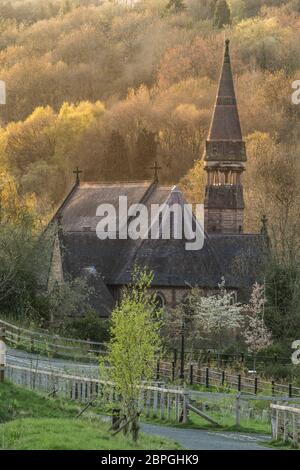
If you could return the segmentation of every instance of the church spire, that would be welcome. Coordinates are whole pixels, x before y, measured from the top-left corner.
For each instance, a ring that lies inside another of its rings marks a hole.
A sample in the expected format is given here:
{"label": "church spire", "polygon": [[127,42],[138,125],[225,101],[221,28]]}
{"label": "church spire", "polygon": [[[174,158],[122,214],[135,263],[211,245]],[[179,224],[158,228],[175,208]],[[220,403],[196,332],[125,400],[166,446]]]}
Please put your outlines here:
{"label": "church spire", "polygon": [[205,223],[207,232],[238,233],[243,232],[243,212],[244,206],[241,176],[246,160],[245,144],[243,140],[238,111],[231,66],[228,38],[225,42],[225,49],[223,62],[215,105],[204,156],[205,168],[207,175],[207,182],[205,198]]}
{"label": "church spire", "polygon": [[[223,64],[219,81],[218,93],[216,99],[215,106],[207,142],[215,142],[218,148],[218,152],[222,154],[218,157],[225,156],[228,158],[228,154],[224,155],[226,148],[223,149],[225,142],[239,142],[234,153],[239,160],[241,157],[244,162],[246,156],[242,154],[245,147],[240,145],[242,141],[242,134],[237,106],[230,60],[229,45],[229,41],[228,38],[225,42],[225,50]],[[209,152],[206,156],[206,159],[213,159],[211,153],[211,147],[209,144],[208,147]],[[223,144],[219,145],[221,141]]]}

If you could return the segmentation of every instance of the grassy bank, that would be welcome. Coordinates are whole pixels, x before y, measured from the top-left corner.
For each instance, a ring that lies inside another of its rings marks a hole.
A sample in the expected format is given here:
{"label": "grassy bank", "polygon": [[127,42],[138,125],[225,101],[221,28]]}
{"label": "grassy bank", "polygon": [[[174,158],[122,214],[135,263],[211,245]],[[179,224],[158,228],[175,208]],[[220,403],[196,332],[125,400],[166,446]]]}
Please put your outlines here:
{"label": "grassy bank", "polygon": [[107,450],[120,449],[171,450],[181,448],[178,444],[163,438],[141,434],[138,444],[133,444],[131,439],[120,434],[114,437],[110,435],[108,423],[104,423],[96,416],[80,419],[75,418],[79,408],[77,404],[60,399],[50,398],[27,390],[8,383],[0,384],[0,449],[27,450]]}
{"label": "grassy bank", "polygon": [[221,415],[221,413],[212,412],[208,415],[216,420],[221,426],[216,426],[208,422],[204,419],[194,413],[190,413],[188,423],[184,424],[173,421],[166,420],[156,417],[148,417],[142,416],[142,421],[149,423],[182,428],[198,429],[202,429],[214,431],[226,431],[270,435],[271,433],[270,425],[271,424],[255,420],[241,419],[241,426],[236,426],[234,417]]}
{"label": "grassy bank", "polygon": [[112,437],[108,431],[109,425],[98,420],[90,420],[66,418],[27,418],[11,421],[0,425],[0,440],[2,449],[31,450],[123,450],[136,449],[157,450],[176,449],[181,448],[176,444],[163,438],[150,436],[142,434],[137,444],[133,443],[130,438],[124,437],[121,432],[118,436]]}

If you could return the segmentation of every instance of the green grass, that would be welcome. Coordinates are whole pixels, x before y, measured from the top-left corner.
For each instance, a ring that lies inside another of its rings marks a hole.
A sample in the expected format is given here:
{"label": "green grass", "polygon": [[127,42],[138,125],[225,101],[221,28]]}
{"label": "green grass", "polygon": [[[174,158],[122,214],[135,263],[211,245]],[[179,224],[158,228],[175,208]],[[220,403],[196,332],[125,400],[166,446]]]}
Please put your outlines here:
{"label": "green grass", "polygon": [[5,382],[0,384],[0,423],[20,418],[39,418],[37,417],[58,418],[64,417],[68,418],[76,415],[79,409],[78,404],[61,399],[48,398],[48,397]]}
{"label": "green grass", "polygon": [[220,423],[220,427],[216,427],[194,413],[190,413],[190,427],[200,427],[203,429],[207,429],[222,430],[242,432],[262,434],[271,434],[270,424],[268,423],[252,419],[241,419],[241,425],[238,427],[235,422],[235,418],[232,416],[225,416],[220,412],[208,412],[208,415]]}
{"label": "green grass", "polygon": [[178,444],[164,438],[141,434],[137,444],[133,444],[132,440],[121,433],[113,437],[109,431],[109,423],[104,423],[95,412],[90,418],[75,418],[82,406],[62,399],[50,398],[6,382],[0,385],[0,449],[27,450],[109,450],[117,449],[122,450],[130,449],[161,450],[173,450],[181,448]]}
{"label": "green grass", "polygon": [[173,442],[160,437],[141,435],[137,444],[133,443],[130,438],[123,436],[121,433],[113,438],[108,430],[109,424],[96,420],[85,420],[81,419],[77,420],[70,418],[25,418],[27,419],[16,420],[6,423],[0,425],[0,448],[14,450],[105,450],[121,450],[137,449],[156,450],[179,449],[180,447]]}
{"label": "green grass", "polygon": [[217,426],[213,425],[194,413],[190,412],[189,416],[189,420],[187,424],[184,424],[168,420],[163,420],[157,417],[148,417],[142,416],[142,421],[149,423],[181,428],[202,429],[214,431],[225,431],[262,434],[271,435],[270,424],[259,421],[242,419],[241,422],[241,426],[236,426],[234,418],[229,416],[223,416],[219,413],[212,413],[208,412],[208,415],[215,419],[221,426]]}
{"label": "green grass", "polygon": [[278,450],[299,450],[299,448],[295,448],[295,446],[290,442],[278,441],[273,440],[263,443],[268,447]]}

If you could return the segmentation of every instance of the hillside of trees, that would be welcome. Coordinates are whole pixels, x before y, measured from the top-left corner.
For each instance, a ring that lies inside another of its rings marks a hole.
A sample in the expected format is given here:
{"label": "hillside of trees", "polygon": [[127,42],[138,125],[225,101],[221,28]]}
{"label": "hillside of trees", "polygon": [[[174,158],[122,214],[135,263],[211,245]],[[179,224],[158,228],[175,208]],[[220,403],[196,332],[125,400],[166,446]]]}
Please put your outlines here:
{"label": "hillside of trees", "polygon": [[211,116],[223,52],[224,36],[231,38],[231,53],[241,119],[249,157],[245,182],[247,207],[246,216],[248,230],[259,229],[262,214],[267,213],[274,238],[280,250],[294,249],[299,230],[299,158],[300,107],[291,103],[292,81],[300,77],[300,0],[283,1],[279,0],[143,0],[136,2],[122,2],[91,0],[0,0],[0,78],[6,82],[8,103],[0,108],[0,169],[14,178],[21,194],[35,199],[38,214],[48,217],[73,183],[73,170],[78,164],[84,171],[84,179],[101,181],[151,178],[151,164],[157,158],[162,167],[161,180],[165,183],[181,183],[189,200],[200,202],[203,197],[204,178],[201,158]]}

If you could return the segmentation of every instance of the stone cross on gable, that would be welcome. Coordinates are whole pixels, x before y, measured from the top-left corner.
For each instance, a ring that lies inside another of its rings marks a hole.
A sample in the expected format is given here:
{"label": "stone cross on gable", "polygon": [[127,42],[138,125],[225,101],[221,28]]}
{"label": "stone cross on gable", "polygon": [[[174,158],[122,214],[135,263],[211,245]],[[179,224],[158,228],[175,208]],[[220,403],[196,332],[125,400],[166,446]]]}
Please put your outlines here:
{"label": "stone cross on gable", "polygon": [[80,182],[80,174],[82,173],[82,169],[81,171],[78,166],[77,166],[75,170],[74,169],[73,174],[77,175],[76,176],[76,184],[79,184]]}
{"label": "stone cross on gable", "polygon": [[159,181],[158,175],[158,171],[162,168],[158,165],[158,163],[159,162],[155,161],[154,166],[150,168],[153,170],[154,170],[154,181],[157,182]]}

